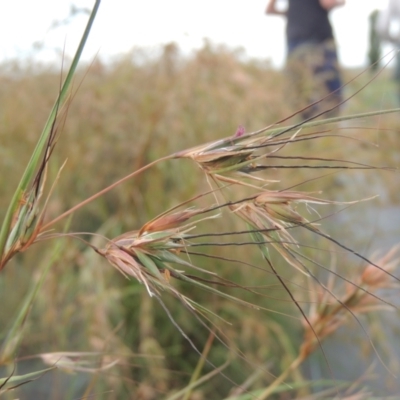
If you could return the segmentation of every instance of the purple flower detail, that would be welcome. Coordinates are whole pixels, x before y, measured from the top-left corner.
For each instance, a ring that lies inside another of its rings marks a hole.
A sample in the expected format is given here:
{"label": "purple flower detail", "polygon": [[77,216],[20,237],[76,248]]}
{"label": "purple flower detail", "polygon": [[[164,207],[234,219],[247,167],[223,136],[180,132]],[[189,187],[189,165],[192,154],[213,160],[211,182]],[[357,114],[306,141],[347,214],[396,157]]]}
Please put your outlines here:
{"label": "purple flower detail", "polygon": [[237,138],[243,136],[245,133],[245,128],[241,125],[239,125],[234,136],[234,138]]}

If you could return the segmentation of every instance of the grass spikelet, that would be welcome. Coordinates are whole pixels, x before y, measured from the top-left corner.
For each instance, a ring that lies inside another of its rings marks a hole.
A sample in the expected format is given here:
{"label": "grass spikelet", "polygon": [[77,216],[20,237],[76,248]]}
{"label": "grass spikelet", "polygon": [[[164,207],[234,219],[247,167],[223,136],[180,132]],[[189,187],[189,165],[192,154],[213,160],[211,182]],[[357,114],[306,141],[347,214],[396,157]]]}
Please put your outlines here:
{"label": "grass spikelet", "polygon": [[183,223],[187,222],[191,218],[207,211],[208,210],[201,209],[199,210],[186,210],[166,215],[162,215],[151,221],[145,224],[139,231],[138,236],[141,236],[144,232],[149,233],[159,231],[172,230],[170,229],[181,227]]}
{"label": "grass spikelet", "polygon": [[[395,288],[399,287],[398,282],[392,283],[387,272],[395,270],[399,264],[399,260],[396,254],[399,246],[395,246],[384,256],[376,259],[375,263],[383,268],[378,270],[374,265],[369,264],[364,267],[363,271],[358,280],[358,285],[347,286],[347,291],[339,298],[332,296],[334,288],[334,280],[331,280],[324,293],[317,298],[313,298],[313,302],[314,306],[310,308],[310,312],[308,317],[318,336],[322,340],[330,335],[346,322],[349,316],[358,316],[379,309],[394,309],[382,303],[377,296],[377,290]],[[301,352],[307,357],[315,348],[316,343],[315,338],[309,328],[308,324],[304,324],[305,328],[305,334]],[[317,293],[316,288],[309,293]],[[375,297],[370,295],[375,293]]]}

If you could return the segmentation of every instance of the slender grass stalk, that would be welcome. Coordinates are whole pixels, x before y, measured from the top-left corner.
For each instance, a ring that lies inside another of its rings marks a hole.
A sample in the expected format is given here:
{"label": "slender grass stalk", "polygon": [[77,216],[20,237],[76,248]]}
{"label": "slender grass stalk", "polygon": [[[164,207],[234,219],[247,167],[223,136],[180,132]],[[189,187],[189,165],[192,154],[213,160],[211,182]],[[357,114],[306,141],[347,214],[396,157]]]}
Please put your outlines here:
{"label": "slender grass stalk", "polygon": [[[0,386],[5,385],[3,384],[15,383],[23,381],[31,381],[52,370],[57,369],[54,366],[49,368],[29,373],[22,375],[17,375],[11,376],[7,378],[0,378]],[[9,389],[5,388],[7,389],[1,390],[0,391],[0,395]]]}
{"label": "slender grass stalk", "polygon": [[30,183],[39,164],[42,155],[47,145],[49,139],[54,129],[58,111],[63,105],[67,98],[71,84],[88,37],[100,5],[101,0],[96,0],[80,42],[62,87],[48,118],[37,144],[34,150],[16,190],[12,198],[1,226],[0,235],[0,262],[3,257],[13,218],[19,206],[24,194],[28,189]]}
{"label": "slender grass stalk", "polygon": [[304,360],[304,358],[302,354],[300,354],[290,365],[290,366],[283,371],[269,386],[256,397],[256,400],[264,400],[268,398],[273,392],[274,394],[275,389],[284,382],[291,372],[298,368]]}
{"label": "slender grass stalk", "polygon": [[79,209],[107,193],[116,187],[134,177],[157,164],[161,162],[172,158],[172,156],[167,156],[156,160],[133,172],[122,178],[86,199],[60,215],[53,220],[45,224],[41,229],[42,232],[48,229],[53,225],[66,217],[70,215]]}
{"label": "slender grass stalk", "polygon": [[[8,330],[7,335],[0,349],[0,365],[9,362],[14,357],[23,338],[23,326],[32,307],[33,303],[41,288],[54,262],[59,258],[62,251],[63,245],[63,241],[57,241],[54,245],[53,253],[49,261],[44,265],[39,279],[35,285],[33,285],[23,301],[22,305],[17,315],[13,320],[12,326]],[[69,228],[70,220],[66,226],[66,230]]]}
{"label": "slender grass stalk", "polygon": [[186,387],[180,390],[176,393],[168,397],[166,400],[178,400],[182,398],[188,390],[192,391],[194,389],[204,383],[210,380],[210,379],[223,372],[223,370],[227,368],[230,364],[230,360],[228,359],[224,364],[216,368],[199,379],[191,383]]}
{"label": "slender grass stalk", "polygon": [[[211,332],[209,336],[203,351],[202,356],[201,356],[193,374],[192,375],[190,380],[189,385],[190,386],[199,379],[199,377],[204,366],[206,359],[207,361],[208,353],[210,352],[214,338],[214,334]],[[193,389],[189,389],[183,398],[183,400],[189,400]]]}

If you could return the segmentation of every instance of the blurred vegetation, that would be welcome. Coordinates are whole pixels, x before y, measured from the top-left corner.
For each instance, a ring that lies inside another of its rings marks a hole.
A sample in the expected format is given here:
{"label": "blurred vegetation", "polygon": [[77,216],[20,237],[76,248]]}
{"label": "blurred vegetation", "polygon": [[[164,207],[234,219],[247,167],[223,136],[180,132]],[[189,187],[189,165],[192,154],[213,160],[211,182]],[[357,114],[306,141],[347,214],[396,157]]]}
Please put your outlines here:
{"label": "blurred vegetation", "polygon": [[[268,61],[248,60],[240,50],[235,51],[208,43],[193,55],[184,57],[174,43],[166,46],[157,58],[138,48],[110,65],[97,60],[76,73],[74,85],[75,90],[49,170],[49,181],[54,180],[62,164],[67,160],[49,206],[47,218],[51,219],[125,175],[158,158],[202,143],[233,135],[240,124],[250,132],[272,124],[292,114],[283,72],[272,69]],[[38,278],[38,269],[53,258],[50,272],[26,322],[23,344],[18,357],[56,351],[88,351],[109,352],[121,356],[119,365],[96,375],[76,374],[70,379],[76,391],[64,396],[62,384],[54,378],[50,398],[75,398],[84,394],[79,387],[90,388],[96,398],[119,399],[123,398],[152,399],[166,398],[187,385],[200,357],[175,327],[159,304],[136,281],[125,279],[92,251],[73,239],[63,238],[56,257],[51,242],[35,244],[27,253],[16,256],[0,275],[0,325],[4,335],[23,297]],[[228,291],[271,312],[245,308],[178,282],[179,289],[232,324],[221,324],[228,348],[215,339],[202,375],[230,360],[228,368],[192,393],[192,400],[225,398],[250,377],[252,388],[264,388],[295,357],[302,340],[300,317],[290,298],[278,285],[276,279],[262,271],[242,265],[199,257],[196,264],[249,287],[262,285],[257,294],[232,288]],[[42,65],[15,62],[0,65],[0,210],[1,218],[29,157],[60,87],[60,72]],[[154,167],[75,213],[70,223],[69,231],[92,232],[113,237],[127,230],[134,230],[164,211],[210,188],[200,171],[184,159]],[[323,128],[332,130],[332,136],[298,144],[296,155],[344,159],[372,165],[399,165],[398,134],[400,118],[396,114],[346,122]],[[396,175],[381,171],[338,173],[301,169],[273,170],[271,189],[300,188],[307,192],[322,191],[324,198],[346,201],[369,197],[379,192],[382,198],[365,207],[385,206],[399,201]],[[395,107],[389,75],[385,72],[343,107],[345,114]],[[175,320],[201,352],[210,334],[175,298],[164,299]],[[357,247],[367,221],[355,222],[351,213],[346,219],[335,216],[323,221],[324,229],[333,234],[347,232],[346,243]],[[262,259],[257,250],[230,247],[214,254],[259,265]],[[311,377],[298,371],[292,377],[299,385],[291,392],[285,385],[279,398],[287,399],[313,393],[306,382]],[[307,292],[295,285],[307,286],[302,276],[294,277],[293,269],[276,260],[281,275],[293,282],[293,290],[306,300]],[[351,82],[357,71],[345,71],[346,80],[350,82],[344,90],[349,97],[372,77],[365,73]],[[244,228],[228,220],[215,219],[215,232]],[[342,255],[325,253],[326,259],[317,260],[330,267],[333,257],[342,260]],[[43,378],[20,389],[31,393]],[[354,141],[339,140],[340,135],[355,137]],[[323,257],[308,249],[310,257]],[[353,279],[361,271],[355,267]],[[333,205],[328,213],[338,211]]]}

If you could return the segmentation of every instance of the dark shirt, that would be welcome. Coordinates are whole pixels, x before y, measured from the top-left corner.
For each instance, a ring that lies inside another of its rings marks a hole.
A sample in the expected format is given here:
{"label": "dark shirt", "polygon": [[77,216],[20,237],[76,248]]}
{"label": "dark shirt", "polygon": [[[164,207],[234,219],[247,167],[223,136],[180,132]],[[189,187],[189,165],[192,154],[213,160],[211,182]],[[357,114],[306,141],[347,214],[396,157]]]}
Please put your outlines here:
{"label": "dark shirt", "polygon": [[315,42],[319,43],[333,38],[333,31],[328,16],[328,11],[326,10],[320,5],[319,0],[289,0],[289,5],[287,13],[287,27],[286,29],[288,44],[300,44],[306,42]]}

